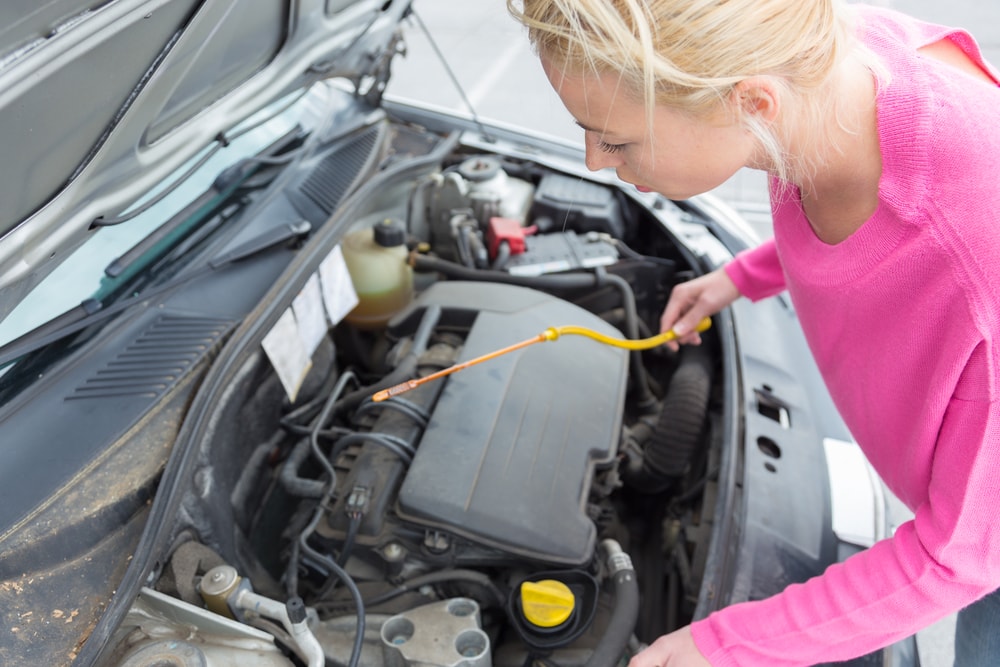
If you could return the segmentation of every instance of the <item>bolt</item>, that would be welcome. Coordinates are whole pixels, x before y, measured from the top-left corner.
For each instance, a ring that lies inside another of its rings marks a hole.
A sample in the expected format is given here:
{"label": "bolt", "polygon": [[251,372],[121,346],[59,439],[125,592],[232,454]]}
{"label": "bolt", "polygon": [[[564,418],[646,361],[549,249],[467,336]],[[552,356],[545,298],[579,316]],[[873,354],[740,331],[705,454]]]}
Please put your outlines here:
{"label": "bolt", "polygon": [[383,551],[383,555],[385,559],[391,562],[396,562],[402,560],[406,554],[406,550],[399,544],[395,542],[391,542],[384,547]]}

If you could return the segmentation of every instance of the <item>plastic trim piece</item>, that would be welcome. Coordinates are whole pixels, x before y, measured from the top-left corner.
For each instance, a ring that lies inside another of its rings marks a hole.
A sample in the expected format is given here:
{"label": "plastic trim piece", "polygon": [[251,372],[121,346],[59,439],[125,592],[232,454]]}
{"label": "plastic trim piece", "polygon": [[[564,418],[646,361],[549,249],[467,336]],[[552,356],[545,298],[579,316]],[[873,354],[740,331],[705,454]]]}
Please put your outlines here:
{"label": "plastic trim piece", "polygon": [[881,483],[856,443],[826,437],[823,442],[830,482],[832,521],[832,529],[839,539],[848,543],[867,548],[886,535],[886,505]]}

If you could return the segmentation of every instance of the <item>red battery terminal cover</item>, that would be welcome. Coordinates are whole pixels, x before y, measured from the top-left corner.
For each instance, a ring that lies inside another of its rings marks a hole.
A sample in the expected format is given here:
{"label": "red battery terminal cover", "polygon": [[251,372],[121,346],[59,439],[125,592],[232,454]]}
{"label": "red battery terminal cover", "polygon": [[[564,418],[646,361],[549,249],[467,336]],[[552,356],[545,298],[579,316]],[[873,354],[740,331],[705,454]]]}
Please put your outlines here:
{"label": "red battery terminal cover", "polygon": [[505,242],[508,244],[511,255],[517,255],[525,252],[525,237],[531,231],[522,227],[521,221],[516,219],[500,217],[492,217],[489,221],[487,232],[488,251],[491,258],[496,258],[500,244]]}

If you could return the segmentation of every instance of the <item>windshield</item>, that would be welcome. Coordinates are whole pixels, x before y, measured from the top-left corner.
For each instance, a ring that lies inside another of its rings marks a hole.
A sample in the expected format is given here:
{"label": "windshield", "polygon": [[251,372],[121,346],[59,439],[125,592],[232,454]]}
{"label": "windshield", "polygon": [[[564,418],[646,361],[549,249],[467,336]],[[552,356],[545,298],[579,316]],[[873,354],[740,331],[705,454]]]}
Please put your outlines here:
{"label": "windshield", "polygon": [[[230,133],[235,139],[223,147],[207,147],[170,177],[123,213],[127,217],[130,210],[141,212],[120,224],[99,229],[17,305],[10,315],[0,323],[0,347],[54,317],[107,290],[112,279],[105,275],[105,267],[159,228],[207,189],[222,171],[257,153],[298,125],[307,132],[315,128],[320,119],[319,112],[328,87],[320,83],[304,95],[297,93],[278,101],[249,118]],[[163,197],[144,210],[143,206],[159,197]],[[205,163],[187,174],[200,160]]]}

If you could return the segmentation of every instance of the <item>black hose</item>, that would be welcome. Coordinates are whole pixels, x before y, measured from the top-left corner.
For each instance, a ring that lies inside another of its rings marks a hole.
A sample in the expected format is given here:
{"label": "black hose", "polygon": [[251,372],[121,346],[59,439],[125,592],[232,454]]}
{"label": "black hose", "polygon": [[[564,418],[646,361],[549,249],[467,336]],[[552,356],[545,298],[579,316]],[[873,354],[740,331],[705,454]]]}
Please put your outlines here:
{"label": "black hose", "polygon": [[352,645],[351,657],[346,667],[357,667],[360,661],[366,626],[365,605],[357,585],[348,573],[331,558],[312,549],[308,543],[308,537],[314,530],[325,510],[321,504],[317,509],[309,526],[299,537],[298,544],[301,551],[328,569],[328,577],[335,577],[345,585],[355,606],[357,616],[356,620],[355,635]]}
{"label": "black hose", "polygon": [[312,453],[310,439],[303,438],[294,447],[282,465],[279,474],[279,481],[284,489],[290,494],[302,498],[321,498],[328,483],[322,480],[303,477],[299,475],[299,471],[304,462],[309,458]]}
{"label": "black hose", "polygon": [[[459,569],[447,569],[416,576],[387,591],[381,593],[364,601],[365,606],[372,607],[384,603],[427,585],[442,583],[459,582],[476,584],[488,591],[498,605],[502,607],[506,600],[505,596],[487,574],[475,570]],[[325,609],[338,609],[348,604],[340,600],[328,603],[320,602],[316,605]]]}
{"label": "black hose", "polygon": [[353,372],[345,372],[341,376],[334,390],[328,398],[315,422],[308,441],[312,452],[327,474],[324,490],[315,509],[311,520],[293,544],[292,553],[286,571],[286,585],[290,593],[290,597],[297,597],[298,578],[297,569],[300,557],[305,555],[326,568],[327,579],[342,582],[349,592],[356,608],[357,618],[355,637],[352,646],[351,656],[347,667],[357,667],[360,660],[365,630],[365,610],[364,603],[357,585],[346,571],[333,559],[316,551],[308,543],[320,520],[325,515],[328,502],[335,492],[337,484],[336,473],[332,463],[325,457],[319,446],[319,433],[332,413],[338,397],[349,382],[354,380]]}
{"label": "black hose", "polygon": [[392,590],[382,594],[373,599],[365,602],[370,606],[381,603],[410,591],[418,589],[426,585],[448,582],[459,581],[478,584],[490,592],[499,605],[503,605],[505,598],[503,594],[496,586],[488,575],[474,570],[455,569],[437,571],[413,577]]}
{"label": "black hose", "polygon": [[632,459],[622,472],[624,479],[629,486],[646,493],[659,493],[669,488],[684,476],[698,452],[707,414],[711,390],[711,360],[708,352],[700,346],[685,346],[681,352],[679,365],[672,377],[660,411],[658,422],[644,446],[642,456]]}
{"label": "black hose", "polygon": [[405,415],[411,419],[421,428],[425,428],[430,420],[430,416],[425,409],[404,398],[398,396],[394,396],[378,403],[373,402],[363,403],[354,414],[356,418],[370,412],[380,412],[384,409],[390,409]]}
{"label": "black hose", "polygon": [[360,432],[347,435],[338,440],[331,451],[330,458],[335,460],[340,453],[349,446],[357,444],[372,443],[380,446],[390,451],[407,464],[411,463],[416,453],[414,445],[403,439],[388,433]]}
{"label": "black hose", "polygon": [[616,667],[626,652],[637,622],[639,609],[639,589],[636,575],[629,557],[614,540],[605,540],[600,544],[608,553],[608,561],[614,592],[614,603],[609,621],[600,641],[584,667]]}
{"label": "black hose", "polygon": [[[321,482],[323,486],[312,521],[301,533],[298,541],[293,542],[285,573],[287,589],[290,597],[296,597],[298,593],[298,567],[301,553],[309,548],[307,542],[325,509],[326,501],[332,497],[337,485],[336,472],[332,464],[323,453],[319,445],[319,434],[337,402],[338,398],[349,382],[355,381],[354,372],[348,371],[340,375],[334,388],[323,405],[319,415],[313,423],[307,440],[308,450],[326,471],[328,479]],[[297,476],[297,466],[294,471]],[[281,474],[286,474],[284,468]]]}
{"label": "black hose", "polygon": [[[345,566],[350,556],[354,546],[357,534],[361,524],[362,518],[362,513],[354,513],[351,517],[346,536],[339,555],[335,562],[342,567]],[[325,590],[319,597],[326,596]]]}
{"label": "black hose", "polygon": [[457,254],[462,265],[472,269],[475,266],[469,241],[469,234],[466,233],[467,227],[461,226],[456,230],[454,237]]}
{"label": "black hose", "polygon": [[[617,288],[622,296],[622,303],[625,313],[625,333],[628,338],[634,340],[639,339],[639,322],[634,293],[628,281],[618,275],[604,273],[603,277],[599,273],[597,277]],[[644,363],[643,363],[641,351],[631,351],[630,357],[634,383],[633,388],[637,391],[636,400],[637,406],[642,413],[647,414],[655,408],[656,400],[651,391]]]}
{"label": "black hose", "polygon": [[427,307],[419,324],[408,352],[395,368],[375,383],[356,390],[340,398],[334,407],[333,414],[343,414],[353,409],[376,392],[396,385],[412,378],[416,375],[418,359],[426,350],[431,336],[441,316],[441,308],[437,305],[432,305]]}
{"label": "black hose", "polygon": [[335,365],[331,364],[330,371],[313,398],[306,402],[299,405],[281,417],[281,425],[290,432],[301,435],[308,435],[311,431],[309,424],[329,397],[340,380],[340,376]]}
{"label": "black hose", "polygon": [[503,240],[498,247],[496,256],[490,268],[493,270],[504,270],[512,255],[509,242]]}
{"label": "black hose", "polygon": [[697,450],[704,427],[711,388],[711,361],[707,352],[699,346],[685,348],[681,363],[671,380],[669,391],[664,400],[658,426],[654,431],[645,452],[645,464],[648,472],[665,477],[681,477],[686,473]]}
{"label": "black hose", "polygon": [[[354,373],[350,371],[338,375],[335,384],[326,398],[319,415],[310,427],[305,428],[307,437],[299,441],[289,454],[286,460],[282,465],[279,474],[279,482],[288,493],[301,498],[322,498],[330,481],[301,477],[298,472],[311,453],[324,466],[331,480],[335,481],[336,477],[334,470],[322,453],[319,447],[319,439],[323,433],[323,425],[329,417],[330,412],[335,406],[348,383],[356,381]],[[285,427],[294,431],[300,429],[287,422]]]}

